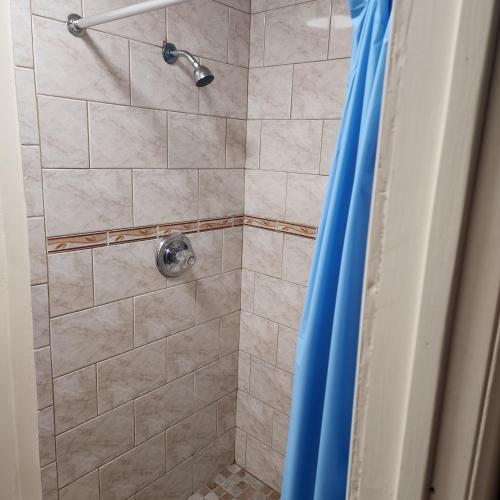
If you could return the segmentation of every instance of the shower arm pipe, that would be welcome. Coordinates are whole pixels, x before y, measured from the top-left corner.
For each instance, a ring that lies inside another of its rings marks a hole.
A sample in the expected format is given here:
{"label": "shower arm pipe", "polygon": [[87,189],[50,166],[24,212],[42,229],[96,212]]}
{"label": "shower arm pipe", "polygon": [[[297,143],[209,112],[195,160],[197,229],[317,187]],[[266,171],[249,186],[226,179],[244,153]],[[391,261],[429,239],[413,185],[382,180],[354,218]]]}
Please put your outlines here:
{"label": "shower arm pipe", "polygon": [[67,17],[66,24],[70,32],[76,36],[82,36],[87,28],[112,21],[129,17],[156,10],[187,1],[188,0],[147,0],[140,3],[83,18],[77,14],[71,14]]}

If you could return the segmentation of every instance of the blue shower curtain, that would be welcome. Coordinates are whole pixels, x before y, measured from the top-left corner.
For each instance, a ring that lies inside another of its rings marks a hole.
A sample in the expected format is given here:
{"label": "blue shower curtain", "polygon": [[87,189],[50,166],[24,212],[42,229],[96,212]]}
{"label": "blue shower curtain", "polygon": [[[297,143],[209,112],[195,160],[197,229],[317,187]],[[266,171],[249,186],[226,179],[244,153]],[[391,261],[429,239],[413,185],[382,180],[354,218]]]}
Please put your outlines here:
{"label": "blue shower curtain", "polygon": [[391,0],[348,0],[353,22],[353,46],[346,102],[332,169],[326,193],[297,346],[290,424],[282,491],[283,500],[344,500],[346,495],[350,438],[365,257],[374,169],[390,22]]}

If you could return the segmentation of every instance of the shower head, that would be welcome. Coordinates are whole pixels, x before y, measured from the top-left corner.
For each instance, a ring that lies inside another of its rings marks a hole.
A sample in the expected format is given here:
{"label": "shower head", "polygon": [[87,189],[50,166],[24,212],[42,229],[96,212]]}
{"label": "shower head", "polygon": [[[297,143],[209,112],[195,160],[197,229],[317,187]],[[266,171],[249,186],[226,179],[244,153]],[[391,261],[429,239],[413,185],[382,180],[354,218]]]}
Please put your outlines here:
{"label": "shower head", "polygon": [[194,79],[197,87],[203,87],[209,84],[214,80],[214,76],[208,68],[198,63],[194,57],[187,51],[177,49],[174,44],[164,42],[162,53],[164,60],[169,64],[173,64],[177,61],[178,57],[185,57],[194,68]]}

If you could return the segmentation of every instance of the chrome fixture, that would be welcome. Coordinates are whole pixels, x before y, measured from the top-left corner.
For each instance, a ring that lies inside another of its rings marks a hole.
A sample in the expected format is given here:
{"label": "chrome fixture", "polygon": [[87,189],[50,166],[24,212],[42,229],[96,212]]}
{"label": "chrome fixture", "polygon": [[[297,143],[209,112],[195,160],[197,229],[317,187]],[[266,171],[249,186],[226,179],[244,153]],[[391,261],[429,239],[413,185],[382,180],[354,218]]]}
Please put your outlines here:
{"label": "chrome fixture", "polygon": [[214,76],[210,70],[206,67],[197,62],[195,58],[188,51],[177,49],[175,45],[165,41],[163,45],[162,53],[165,61],[169,64],[173,64],[177,61],[178,57],[185,57],[194,69],[194,79],[197,87],[203,87],[209,84],[214,80]]}
{"label": "chrome fixture", "polygon": [[164,277],[174,277],[178,276],[193,266],[196,262],[196,257],[188,237],[182,234],[175,234],[161,239],[158,245],[156,255],[156,264],[159,271]]}
{"label": "chrome fixture", "polygon": [[90,16],[83,18],[77,14],[71,14],[67,17],[66,24],[69,32],[75,36],[80,37],[84,35],[86,28],[116,20],[160,9],[186,1],[187,0],[148,0],[141,3]]}

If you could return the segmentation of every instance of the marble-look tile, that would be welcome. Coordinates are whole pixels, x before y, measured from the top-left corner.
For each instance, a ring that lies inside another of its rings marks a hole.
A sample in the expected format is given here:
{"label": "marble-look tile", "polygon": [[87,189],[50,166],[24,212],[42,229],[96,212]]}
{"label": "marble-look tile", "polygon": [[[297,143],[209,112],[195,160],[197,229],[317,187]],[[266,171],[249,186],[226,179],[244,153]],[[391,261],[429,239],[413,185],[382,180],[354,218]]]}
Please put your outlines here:
{"label": "marble-look tile", "polygon": [[39,450],[40,466],[42,467],[49,464],[55,460],[55,444],[54,421],[54,410],[53,405],[38,412],[38,428]]}
{"label": "marble-look tile", "polygon": [[91,168],[167,168],[167,120],[165,112],[126,106],[120,106],[95,103],[89,103],[89,132]]}
{"label": "marble-look tile", "polygon": [[[88,30],[86,38],[69,37],[65,24],[60,22],[38,17],[33,18],[35,64],[36,73],[37,91],[41,94],[80,99],[96,100],[121,104],[129,104],[130,97],[129,82],[129,47],[126,39],[109,35],[92,30]],[[62,10],[68,12],[66,5]],[[79,64],[73,64],[77,59]]]}
{"label": "marble-look tile", "polygon": [[[133,16],[123,19],[95,26],[93,29],[110,33],[119,36],[152,44],[161,46],[165,36],[166,23],[165,22],[165,10],[161,9],[156,11],[149,12]],[[83,0],[85,15],[89,16],[131,5],[136,4],[135,0]]]}
{"label": "marble-look tile", "polygon": [[230,272],[203,279],[197,282],[196,301],[196,322],[200,324],[210,320],[230,313],[240,309],[241,272],[239,270]]}
{"label": "marble-look tile", "polygon": [[40,151],[39,146],[22,146],[21,150],[23,177],[24,191],[27,217],[40,216],[44,215],[42,180],[41,170]]}
{"label": "marble-look tile", "polygon": [[283,172],[277,172],[250,170],[245,172],[245,214],[281,220],[284,218],[285,210],[286,184],[287,174]]}
{"label": "marble-look tile", "polygon": [[117,227],[132,227],[132,180],[131,172],[126,170],[86,170],[60,169],[58,170],[45,170],[44,175],[45,209],[46,213],[47,235],[51,236],[96,231]]}
{"label": "marble-look tile", "polygon": [[39,96],[38,101],[42,163],[44,168],[89,168],[87,108],[86,102],[72,99],[63,99],[55,97]]}
{"label": "marble-look tile", "polygon": [[276,357],[278,341],[278,325],[268,320],[244,311],[241,312],[240,342],[239,346],[241,350],[268,362],[274,364],[276,363]]}
{"label": "marble-look tile", "polygon": [[346,0],[332,0],[332,11],[330,33],[329,51],[328,58],[331,59],[350,57],[352,48],[352,34],[353,26],[348,1]]}
{"label": "marble-look tile", "polygon": [[174,287],[140,296],[134,298],[135,316],[135,346],[139,346],[168,336],[191,327],[195,326],[195,282],[183,285]]}
{"label": "marble-look tile", "polygon": [[250,361],[251,363],[250,355],[242,351],[239,351],[238,364],[238,389],[248,392],[250,391]]}
{"label": "marble-look tile", "polygon": [[37,407],[39,410],[47,407],[53,405],[52,375],[51,360],[51,347],[45,347],[34,351],[35,370],[37,397]]}
{"label": "marble-look tile", "polygon": [[253,0],[251,7],[251,12],[253,13],[276,9],[302,3],[304,0]]}
{"label": "marble-look tile", "polygon": [[192,459],[188,459],[180,464],[176,467],[142,490],[135,494],[135,500],[179,500],[184,499],[190,496],[193,490],[192,483],[193,468],[192,463]]}
{"label": "marble-look tile", "polygon": [[281,271],[283,244],[283,234],[276,232],[248,226],[244,226],[243,251],[242,262],[244,268],[265,274],[277,277],[281,277]]}
{"label": "marble-look tile", "polygon": [[163,223],[180,222],[197,219],[198,215],[198,172],[194,170],[144,170],[134,170],[134,221],[136,226]]}
{"label": "marble-look tile", "polygon": [[156,239],[94,249],[94,276],[95,298],[96,304],[101,304],[165,288],[165,280],[156,268],[155,262]]}
{"label": "marble-look tile", "polygon": [[48,296],[48,288],[46,284],[31,286],[32,317],[33,327],[33,345],[35,349],[48,346],[50,342],[49,317]]}
{"label": "marble-look tile", "polygon": [[199,174],[200,191],[199,210],[199,218],[206,219],[238,215],[243,212],[244,198],[244,171],[241,169],[219,169],[215,170],[201,170]]}
{"label": "marble-look tile", "polygon": [[140,443],[152,436],[162,431],[192,414],[195,408],[194,403],[194,375],[190,374],[157,389],[135,400],[135,416],[136,442]]}
{"label": "marble-look tile", "polygon": [[15,67],[15,78],[17,102],[17,107],[19,123],[20,140],[23,145],[39,144],[38,117],[35,90],[35,86],[34,73],[32,69]]}
{"label": "marble-look tile", "polygon": [[219,351],[219,335],[220,321],[216,319],[188,330],[184,331],[172,336],[167,339],[167,380],[171,381],[196,369],[218,359]]}
{"label": "marble-look tile", "polygon": [[291,118],[296,119],[336,119],[341,118],[343,109],[348,76],[349,60],[332,60],[317,62],[305,63],[294,66],[292,104]]}
{"label": "marble-look tile", "polygon": [[320,172],[323,175],[329,175],[333,162],[336,144],[341,122],[338,120],[324,120],[323,128],[322,143],[321,153]]}
{"label": "marble-look tile", "polygon": [[235,463],[244,468],[245,467],[246,445],[247,434],[239,428],[236,428],[235,443]]}
{"label": "marble-look tile", "polygon": [[249,312],[253,312],[254,308],[254,294],[255,284],[254,286],[255,278],[255,273],[244,268],[242,271],[241,302],[241,309]]}
{"label": "marble-look tile", "polygon": [[276,491],[280,491],[283,472],[283,456],[278,453],[251,436],[247,436],[246,459],[246,470],[270,486]]}
{"label": "marble-look tile", "polygon": [[297,329],[300,322],[305,295],[305,287],[275,278],[259,274],[255,275],[255,301],[254,308],[255,314],[292,328]]}
{"label": "marble-look tile", "polygon": [[245,168],[246,129],[247,125],[245,120],[227,119],[226,144],[226,168],[234,169],[238,168],[242,169]]}
{"label": "marble-look tile", "polygon": [[322,131],[322,120],[265,120],[262,124],[260,160],[260,168],[266,170],[311,173],[318,173],[319,169]]}
{"label": "marble-look tile", "polygon": [[58,469],[58,482],[60,488],[81,477],[132,448],[134,444],[134,424],[133,405],[130,403],[98,417],[56,437],[56,449]]}
{"label": "marble-look tile", "polygon": [[297,331],[279,324],[278,346],[277,355],[277,366],[282,369],[287,371],[293,374],[294,368],[297,337]]}
{"label": "marble-look tile", "polygon": [[220,61],[227,62],[228,16],[228,8],[211,0],[193,0],[167,8],[167,27],[168,37],[176,46],[199,56]]}
{"label": "marble-look tile", "polygon": [[198,89],[193,83],[193,74],[191,66],[181,62],[177,64],[171,65],[165,63],[158,48],[150,45],[136,42],[130,42],[131,100],[131,105],[153,108],[194,113],[198,112]]}
{"label": "marble-look tile", "polygon": [[203,114],[233,118],[246,119],[248,69],[237,66],[230,65],[210,60],[201,59],[201,63],[209,67],[215,76],[215,83],[200,89],[199,100],[199,112]]}
{"label": "marble-look tile", "polygon": [[31,0],[31,5],[32,13],[39,16],[65,21],[68,13],[74,13],[82,15],[82,7],[81,0]]}
{"label": "marble-look tile", "polygon": [[260,156],[262,120],[247,120],[246,147],[245,169],[260,169]]}
{"label": "marble-look tile", "polygon": [[290,410],[292,383],[292,378],[291,374],[256,358],[252,358],[251,363],[250,390],[250,394],[260,400],[266,403],[279,411],[288,415]]}
{"label": "marble-look tile", "polygon": [[99,474],[97,469],[78,480],[70,484],[59,491],[59,500],[99,500]]}
{"label": "marble-look tile", "polygon": [[228,55],[228,63],[245,67],[248,67],[249,61],[250,15],[235,9],[229,9]]}
{"label": "marble-look tile", "polygon": [[235,427],[236,423],[237,399],[237,395],[236,391],[224,397],[219,400],[217,406],[217,434],[221,435]]}
{"label": "marble-look tile", "polygon": [[293,67],[290,65],[286,66],[281,66],[261,68],[253,68],[249,70],[248,97],[248,119],[258,119],[262,118],[271,119],[288,119],[290,115],[292,88],[292,81]]}
{"label": "marble-look tile", "polygon": [[169,168],[225,168],[225,151],[226,121],[222,118],[181,113],[169,113],[168,134],[169,147],[168,162]]}
{"label": "marble-look tile", "polygon": [[262,442],[271,446],[272,441],[273,419],[273,414],[274,410],[269,406],[256,399],[242,391],[238,391],[237,411],[236,422],[237,427],[257,438]]}
{"label": "marble-look tile", "polygon": [[55,420],[56,432],[59,434],[88,420],[97,416],[96,369],[94,365],[82,369],[54,379],[54,394]]}
{"label": "marble-look tile", "polygon": [[57,468],[55,462],[42,468],[41,469],[41,478],[42,496],[43,500],[58,500]]}
{"label": "marble-look tile", "polygon": [[50,303],[50,312],[52,317],[92,307],[93,303],[92,253],[90,249],[72,252],[48,255]]}
{"label": "marble-look tile", "polygon": [[133,314],[132,299],[111,304],[59,317],[51,320],[51,334],[54,376],[58,376],[107,358],[125,352],[133,347]]}
{"label": "marble-look tile", "polygon": [[238,350],[240,327],[240,312],[236,311],[221,318],[220,331],[220,344],[219,353],[221,357]]}
{"label": "marble-look tile", "polygon": [[282,276],[284,280],[302,285],[307,285],[310,271],[311,263],[314,251],[315,240],[291,235],[284,235],[283,260],[283,265]]}
{"label": "marble-look tile", "polygon": [[238,353],[233,353],[195,372],[195,404],[199,406],[203,406],[217,400],[233,391],[237,389],[238,375]]}
{"label": "marble-look tile", "polygon": [[275,10],[266,13],[265,36],[265,53],[264,60],[266,66],[312,61],[327,59],[329,38],[330,4],[331,0],[316,0],[314,1]]}
{"label": "marble-look tile", "polygon": [[19,0],[10,3],[11,24],[14,65],[33,68],[33,62],[32,38],[31,25],[31,21],[30,0]]}
{"label": "marble-look tile", "polygon": [[231,228],[223,229],[223,252],[222,267],[223,273],[241,268],[242,258],[243,232],[243,227],[235,227]]}
{"label": "marble-look tile", "polygon": [[247,13],[250,13],[250,0],[224,0],[219,3],[229,6]]}
{"label": "marble-look tile", "polygon": [[166,382],[166,340],[160,340],[101,362],[97,363],[97,393],[99,413],[103,413],[161,386]]}
{"label": "marble-look tile", "polygon": [[214,404],[203,409],[167,430],[167,470],[172,468],[214,440],[217,436],[217,405]]}
{"label": "marble-look tile", "polygon": [[131,450],[99,469],[100,487],[100,498],[103,500],[116,500],[125,499],[161,476],[165,472],[166,448],[165,437],[163,433],[157,436]]}
{"label": "marble-look tile", "polygon": [[258,67],[262,67],[264,63],[265,29],[266,17],[264,13],[251,14],[250,37],[250,44],[249,65],[251,68]]}
{"label": "marble-look tile", "polygon": [[272,448],[282,455],[285,455],[287,443],[288,433],[288,429],[289,417],[276,411],[275,410],[273,421],[272,444]]}
{"label": "marble-look tile", "polygon": [[315,226],[319,225],[324,196],[328,180],[326,176],[299,174],[289,174],[287,181],[287,194],[285,216],[285,221]]}
{"label": "marble-look tile", "polygon": [[212,443],[207,446],[193,457],[193,489],[196,490],[208,481],[215,477],[225,467],[234,462],[235,429],[232,429],[218,438]]}

